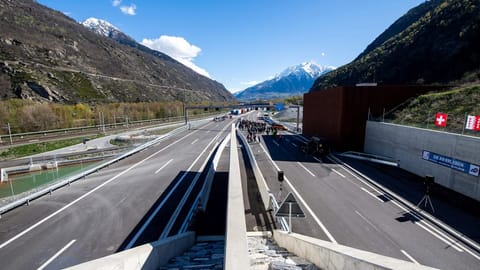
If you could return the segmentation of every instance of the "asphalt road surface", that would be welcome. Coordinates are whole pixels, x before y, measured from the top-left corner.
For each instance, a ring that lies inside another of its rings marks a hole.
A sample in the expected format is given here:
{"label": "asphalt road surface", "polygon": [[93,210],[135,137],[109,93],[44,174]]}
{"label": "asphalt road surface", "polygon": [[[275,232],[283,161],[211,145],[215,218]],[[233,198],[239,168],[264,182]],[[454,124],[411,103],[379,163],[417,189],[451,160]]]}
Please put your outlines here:
{"label": "asphalt road surface", "polygon": [[[174,205],[163,202],[169,197],[182,196],[183,194],[168,195],[174,184],[182,188],[200,173],[201,169],[213,148],[227,135],[232,119],[219,122],[210,122],[203,126],[180,133],[158,144],[74,183],[70,186],[58,190],[34,201],[28,206],[22,206],[3,215],[0,220],[0,269],[59,269],[115,253],[125,248],[158,239],[162,227],[151,228],[168,222],[172,214]],[[158,208],[160,210],[149,226],[142,226]]]}
{"label": "asphalt road surface", "polygon": [[[292,223],[293,232],[392,257],[442,269],[479,269],[480,255],[444,232],[434,224],[416,217],[415,213],[408,209],[388,195],[383,193],[365,179],[337,162],[336,157],[320,159],[307,155],[300,151],[300,145],[304,139],[296,135],[284,133],[282,138],[263,135],[260,143],[251,143],[252,150],[263,174],[270,188],[280,203],[291,191],[307,216],[303,219],[294,219]],[[285,180],[282,185],[277,180],[277,170],[284,170]],[[259,116],[255,113],[247,116],[248,119],[254,120]],[[396,175],[389,175],[393,180]],[[384,174],[377,177],[386,177]]]}

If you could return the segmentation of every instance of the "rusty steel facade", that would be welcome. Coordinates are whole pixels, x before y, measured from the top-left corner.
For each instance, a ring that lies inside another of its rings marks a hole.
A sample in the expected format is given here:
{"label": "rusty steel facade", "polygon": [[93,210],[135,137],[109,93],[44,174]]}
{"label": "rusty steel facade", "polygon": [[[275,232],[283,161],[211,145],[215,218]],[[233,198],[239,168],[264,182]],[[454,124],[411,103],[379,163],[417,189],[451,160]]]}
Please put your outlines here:
{"label": "rusty steel facade", "polygon": [[430,86],[350,86],[348,87],[339,87],[318,91],[314,91],[304,94],[303,134],[310,136],[319,136],[327,139],[335,149],[342,151],[350,150],[363,151],[366,122],[369,114],[374,117],[381,117],[383,113],[391,110],[404,102],[410,98],[435,90],[445,89],[447,87]]}

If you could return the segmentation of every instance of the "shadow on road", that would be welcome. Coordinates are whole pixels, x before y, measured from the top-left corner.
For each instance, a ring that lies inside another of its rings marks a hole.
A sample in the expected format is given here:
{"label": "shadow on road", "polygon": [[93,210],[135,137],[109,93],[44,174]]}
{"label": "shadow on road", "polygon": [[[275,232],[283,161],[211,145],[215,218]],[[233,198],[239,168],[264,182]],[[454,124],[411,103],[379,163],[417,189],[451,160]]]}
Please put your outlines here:
{"label": "shadow on road", "polygon": [[265,144],[270,155],[274,161],[288,161],[292,162],[313,163],[318,163],[318,160],[322,161],[322,163],[331,164],[332,162],[320,155],[315,156],[315,160],[313,156],[302,151],[303,141],[299,140],[297,135],[285,135],[285,134],[281,136],[277,135],[262,135],[262,138]]}
{"label": "shadow on road", "polygon": [[245,211],[245,215],[246,221],[247,231],[272,231],[277,228],[272,212],[265,209],[259,190],[259,189],[253,170],[252,166],[248,158],[245,147],[242,147],[240,161],[245,169],[245,176],[242,175],[242,185],[245,191],[244,191]]}
{"label": "shadow on road", "polygon": [[[124,250],[137,233],[159,206],[162,205],[158,212],[145,229],[133,246],[137,246],[158,240],[169,220],[186,191],[191,182],[199,172],[190,172],[180,171],[173,181],[151,207],[144,217],[140,221],[137,225],[124,241],[116,252]],[[173,191],[173,193],[167,198],[168,194]],[[174,190],[173,189],[178,183],[178,187]],[[185,178],[183,175],[186,173]]]}

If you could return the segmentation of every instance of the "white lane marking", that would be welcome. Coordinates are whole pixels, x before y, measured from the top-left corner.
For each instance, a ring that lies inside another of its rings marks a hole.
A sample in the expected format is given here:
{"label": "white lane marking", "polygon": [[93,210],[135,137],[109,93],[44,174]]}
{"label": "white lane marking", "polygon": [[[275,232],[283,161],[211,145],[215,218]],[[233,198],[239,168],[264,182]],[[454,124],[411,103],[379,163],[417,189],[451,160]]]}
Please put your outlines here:
{"label": "white lane marking", "polygon": [[193,134],[198,131],[194,131],[175,141],[165,147],[142,160],[134,164],[130,167],[91,190],[68,204],[44,218],[36,223],[15,236],[0,245],[0,250],[6,246],[17,239],[21,237],[42,224],[65,210],[88,196],[99,189],[113,181],[119,177],[133,169],[154,156],[175,144]]}
{"label": "white lane marking", "polygon": [[403,250],[400,251],[409,259],[414,263],[419,265],[421,264],[417,261],[410,255],[405,251]]}
{"label": "white lane marking", "polygon": [[37,269],[38,270],[42,270],[47,266],[54,260],[59,256],[67,249],[73,244],[76,242],[76,239],[74,239],[71,241],[65,246],[61,249],[48,260]]}
{"label": "white lane marking", "polygon": [[347,177],[336,170],[332,168],[331,170],[335,173],[342,177],[342,178],[346,178]]}
{"label": "white lane marking", "polygon": [[315,177],[315,174],[314,174],[302,164],[299,162],[296,163],[311,175],[311,176]]}
{"label": "white lane marking", "polygon": [[278,146],[281,146],[274,140],[273,139],[273,143]]}
{"label": "white lane marking", "polygon": [[290,143],[295,147],[298,147],[298,145],[294,143]]}
{"label": "white lane marking", "polygon": [[321,160],[315,157],[312,158],[314,159],[318,162],[323,163]]}
{"label": "white lane marking", "polygon": [[155,171],[155,175],[156,174],[166,167],[169,163],[170,163],[175,159],[170,159],[169,161],[164,164],[164,165],[157,170]]}
{"label": "white lane marking", "polygon": [[[291,183],[285,175],[284,178],[285,182],[289,185],[290,189],[295,193],[295,195],[305,207],[309,213],[315,221],[321,228],[332,243],[338,243],[335,239],[330,233],[327,229],[325,225],[320,221],[313,211],[307,204],[303,198],[300,194]],[[276,164],[263,146],[264,145],[260,144],[261,147],[265,153],[267,157],[277,170],[279,171],[280,169],[277,164]]]}
{"label": "white lane marking", "polygon": [[378,231],[378,230],[375,225],[371,222],[365,217],[362,214],[355,210],[355,213],[361,217],[362,219],[376,230]]}
{"label": "white lane marking", "polygon": [[280,169],[270,156],[266,149],[264,148],[263,144],[259,144],[262,149],[267,156],[271,161],[274,166],[277,170],[278,171],[280,171]]}
{"label": "white lane marking", "polygon": [[374,194],[370,192],[366,189],[362,187],[361,188],[362,190],[373,197],[379,201],[383,203],[384,201],[379,198]]}
{"label": "white lane marking", "polygon": [[196,139],[193,141],[192,141],[191,145],[195,144],[199,139],[198,138]]}
{"label": "white lane marking", "polygon": [[463,252],[463,250],[461,248],[457,247],[457,245],[454,241],[450,242],[449,240],[442,237],[438,234],[426,227],[424,223],[421,220],[420,222],[416,222],[415,224],[422,228],[443,242],[452,247],[459,252]]}

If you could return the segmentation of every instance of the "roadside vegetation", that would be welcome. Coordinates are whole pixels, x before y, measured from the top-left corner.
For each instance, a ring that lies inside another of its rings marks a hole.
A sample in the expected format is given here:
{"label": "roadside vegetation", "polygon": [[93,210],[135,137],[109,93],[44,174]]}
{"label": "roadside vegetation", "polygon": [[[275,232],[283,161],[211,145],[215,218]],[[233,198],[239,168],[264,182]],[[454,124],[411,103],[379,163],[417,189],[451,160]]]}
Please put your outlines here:
{"label": "roadside vegetation", "polygon": [[54,150],[82,143],[84,139],[93,139],[101,137],[100,135],[96,136],[92,136],[77,138],[54,141],[42,143],[36,143],[25,145],[13,147],[7,149],[0,153],[0,159],[11,159],[23,157],[37,154]]}
{"label": "roadside vegetation", "polygon": [[[10,99],[5,101],[0,101],[0,135],[8,134],[8,123],[12,133],[19,133],[89,126],[100,124],[103,117],[104,124],[108,124],[146,120],[176,117],[183,115],[183,103],[179,101],[165,102],[116,103],[100,104],[92,105],[81,103],[70,105],[50,103],[43,103],[26,100],[14,99]],[[199,109],[189,111],[189,115],[196,115],[204,112],[204,110]],[[188,104],[188,106],[216,106],[210,103],[200,103],[198,104]]]}
{"label": "roadside vegetation", "polygon": [[[464,131],[465,120],[467,115],[480,115],[480,84],[478,84],[465,86],[445,91],[428,93],[420,96],[407,102],[400,108],[386,116],[386,121],[390,119],[393,123],[418,127],[435,129],[458,133],[466,133],[479,136],[478,132]],[[434,127],[435,113],[447,113],[448,117],[447,128]]]}

